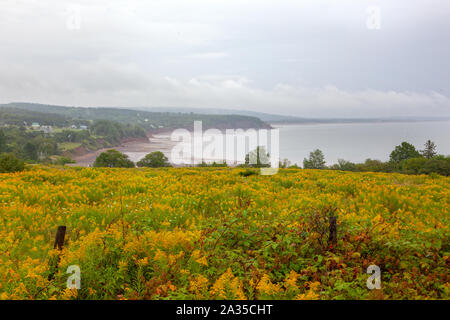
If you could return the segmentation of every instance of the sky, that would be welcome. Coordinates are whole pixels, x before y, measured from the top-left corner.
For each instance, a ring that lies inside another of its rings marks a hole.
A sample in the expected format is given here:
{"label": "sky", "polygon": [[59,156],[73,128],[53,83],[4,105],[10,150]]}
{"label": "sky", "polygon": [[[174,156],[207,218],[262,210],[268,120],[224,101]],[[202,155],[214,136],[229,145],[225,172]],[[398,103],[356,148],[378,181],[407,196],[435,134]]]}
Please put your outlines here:
{"label": "sky", "polygon": [[291,0],[153,0],[149,1],[127,0],[68,1],[62,0],[0,0],[0,103],[25,102],[77,106],[164,107],[188,107],[238,109],[307,117],[333,117],[450,116],[450,2],[446,0],[388,0],[384,1],[348,0]]}

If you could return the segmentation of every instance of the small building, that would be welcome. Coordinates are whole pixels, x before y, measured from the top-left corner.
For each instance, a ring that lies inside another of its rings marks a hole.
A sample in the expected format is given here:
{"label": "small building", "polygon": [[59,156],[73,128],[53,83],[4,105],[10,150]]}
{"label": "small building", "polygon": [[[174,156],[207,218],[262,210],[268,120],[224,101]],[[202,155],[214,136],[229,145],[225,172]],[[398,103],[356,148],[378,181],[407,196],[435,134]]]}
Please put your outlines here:
{"label": "small building", "polygon": [[52,133],[53,131],[53,130],[52,126],[48,125],[44,126],[42,126],[41,125],[40,130],[43,132],[47,134]]}
{"label": "small building", "polygon": [[87,126],[85,125],[80,125],[79,129],[80,128],[82,130],[87,130]]}
{"label": "small building", "polygon": [[72,125],[71,128],[73,129],[77,129],[77,126],[76,125]]}
{"label": "small building", "polygon": [[38,122],[33,122],[31,126],[33,129],[38,129],[40,126]]}

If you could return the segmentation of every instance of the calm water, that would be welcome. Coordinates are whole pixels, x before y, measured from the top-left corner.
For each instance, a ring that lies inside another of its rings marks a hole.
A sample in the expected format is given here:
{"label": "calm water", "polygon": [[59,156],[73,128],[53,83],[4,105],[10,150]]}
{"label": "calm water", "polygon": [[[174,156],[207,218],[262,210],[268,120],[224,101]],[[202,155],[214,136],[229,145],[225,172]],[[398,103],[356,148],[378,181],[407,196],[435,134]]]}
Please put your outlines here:
{"label": "calm water", "polygon": [[434,121],[432,122],[394,123],[323,124],[299,125],[286,125],[280,126],[272,125],[280,130],[280,159],[287,158],[293,163],[302,164],[304,158],[309,156],[309,152],[317,148],[323,151],[328,165],[336,163],[339,158],[355,162],[362,162],[368,158],[388,161],[390,152],[403,141],[413,144],[417,149],[421,150],[425,141],[429,139],[436,142],[438,154],[450,155],[450,121]]}
{"label": "calm water", "polygon": [[[389,155],[393,149],[403,141],[411,143],[420,151],[423,147],[425,141],[429,139],[436,142],[438,154],[450,155],[450,121],[432,121],[434,122],[394,123],[314,124],[304,125],[297,124],[287,125],[271,125],[279,130],[280,145],[279,149],[280,159],[288,158],[294,164],[302,165],[304,158],[309,156],[310,152],[318,148],[324,152],[327,165],[336,164],[339,158],[354,162],[363,162],[368,158],[381,160],[385,161],[389,159]],[[148,145],[140,143],[128,146],[125,150],[119,150],[129,155],[130,159],[136,162],[150,152],[157,150],[162,151],[172,162],[171,150],[177,142],[171,141],[170,133],[157,135],[151,139]],[[243,163],[246,152],[242,152],[236,163],[225,154],[228,164]],[[205,162],[221,161],[224,157],[202,155]],[[189,164],[191,159],[187,156],[186,160]],[[195,156],[196,159],[202,159],[202,157]]]}

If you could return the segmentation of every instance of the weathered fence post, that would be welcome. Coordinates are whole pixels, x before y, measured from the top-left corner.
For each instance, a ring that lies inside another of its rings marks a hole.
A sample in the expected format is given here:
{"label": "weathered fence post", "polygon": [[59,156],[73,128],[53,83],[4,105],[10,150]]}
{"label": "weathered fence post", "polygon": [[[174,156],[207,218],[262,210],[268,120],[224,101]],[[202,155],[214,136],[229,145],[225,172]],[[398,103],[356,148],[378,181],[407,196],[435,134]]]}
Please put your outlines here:
{"label": "weathered fence post", "polygon": [[[64,245],[64,241],[66,230],[66,226],[58,226],[55,238],[54,247],[54,249],[62,250],[62,249]],[[58,256],[54,260],[50,262],[50,273],[48,277],[49,281],[53,279],[54,275],[57,271],[60,258],[59,253]]]}
{"label": "weathered fence post", "polygon": [[330,216],[329,219],[329,238],[328,240],[329,244],[335,245],[337,242],[337,217],[335,216]]}
{"label": "weathered fence post", "polygon": [[66,226],[58,226],[58,227],[55,239],[54,248],[55,249],[62,250],[64,244],[64,240],[66,231]]}

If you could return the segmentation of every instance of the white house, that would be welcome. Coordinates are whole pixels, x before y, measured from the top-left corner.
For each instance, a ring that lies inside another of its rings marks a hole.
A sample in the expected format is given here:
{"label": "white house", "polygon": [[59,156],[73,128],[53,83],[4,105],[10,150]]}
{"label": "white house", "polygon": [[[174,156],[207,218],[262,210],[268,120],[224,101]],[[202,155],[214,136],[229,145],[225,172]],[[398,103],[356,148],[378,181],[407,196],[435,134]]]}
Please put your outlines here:
{"label": "white house", "polygon": [[48,125],[44,126],[41,126],[40,128],[41,132],[42,130],[43,132],[48,134],[53,132],[53,130],[52,126]]}

